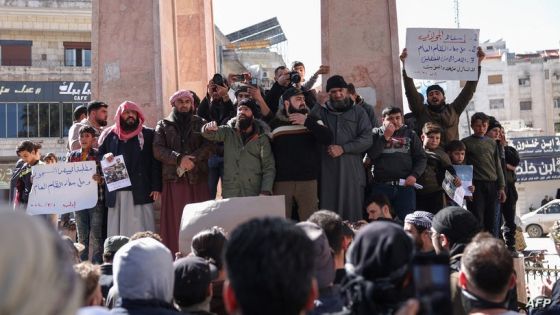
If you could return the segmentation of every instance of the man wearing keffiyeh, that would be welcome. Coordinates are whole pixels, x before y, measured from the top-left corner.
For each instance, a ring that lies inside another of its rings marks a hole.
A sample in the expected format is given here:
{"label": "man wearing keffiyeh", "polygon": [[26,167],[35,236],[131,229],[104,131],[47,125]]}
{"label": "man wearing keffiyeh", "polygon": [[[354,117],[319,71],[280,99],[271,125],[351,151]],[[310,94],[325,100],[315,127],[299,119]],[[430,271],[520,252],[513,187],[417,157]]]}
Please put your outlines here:
{"label": "man wearing keffiyeh", "polygon": [[[156,127],[153,148],[155,158],[162,163],[163,187],[162,195],[161,222],[160,234],[163,239],[163,243],[174,253],[180,251],[178,244],[179,228],[183,210],[186,204],[206,201],[210,199],[210,192],[208,184],[208,159],[213,150],[213,144],[209,141],[202,137],[200,130],[207,121],[196,115],[196,101],[195,94],[187,90],[179,90],[172,95],[169,100],[172,110],[169,116],[159,121]],[[186,251],[183,247],[181,250]]]}
{"label": "man wearing keffiyeh", "polygon": [[107,232],[108,236],[119,235],[130,236],[138,231],[155,230],[153,201],[159,199],[161,190],[161,163],[154,158],[152,146],[154,135],[154,130],[143,125],[145,118],[139,106],[131,101],[125,101],[119,106],[115,115],[115,124],[104,130],[99,139],[99,155],[110,162],[115,156],[122,155],[131,181],[131,186],[126,187],[110,192],[106,189],[106,205],[109,209]]}

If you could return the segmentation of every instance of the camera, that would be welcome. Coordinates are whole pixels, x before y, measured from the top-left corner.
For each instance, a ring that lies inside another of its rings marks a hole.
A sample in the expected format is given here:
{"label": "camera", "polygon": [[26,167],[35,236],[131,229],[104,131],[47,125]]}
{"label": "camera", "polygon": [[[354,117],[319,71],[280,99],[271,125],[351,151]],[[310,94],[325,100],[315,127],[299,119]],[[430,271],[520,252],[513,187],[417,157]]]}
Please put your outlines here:
{"label": "camera", "polygon": [[293,71],[289,73],[290,81],[291,84],[296,84],[300,83],[301,79],[301,78],[300,74],[296,71]]}

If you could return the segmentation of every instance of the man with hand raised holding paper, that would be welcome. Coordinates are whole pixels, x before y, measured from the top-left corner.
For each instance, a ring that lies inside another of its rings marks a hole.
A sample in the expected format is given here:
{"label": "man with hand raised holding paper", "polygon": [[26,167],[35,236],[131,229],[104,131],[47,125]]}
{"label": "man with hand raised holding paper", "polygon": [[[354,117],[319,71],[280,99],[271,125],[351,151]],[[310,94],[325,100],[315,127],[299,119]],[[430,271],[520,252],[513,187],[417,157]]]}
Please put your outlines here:
{"label": "man with hand raised holding paper", "polygon": [[[473,96],[479,81],[467,81],[461,92],[454,101],[450,103],[446,103],[445,93],[442,87],[436,84],[428,87],[426,93],[426,106],[424,103],[424,96],[416,90],[413,79],[408,76],[404,67],[408,53],[405,47],[400,56],[403,66],[403,78],[404,86],[409,108],[417,119],[416,130],[417,135],[422,133],[421,128],[428,122],[436,123],[442,127],[441,144],[444,145],[450,141],[459,139],[458,126],[460,115],[469,103]],[[480,76],[481,70],[480,64],[486,56],[481,47],[477,47],[478,67],[478,76]]]}

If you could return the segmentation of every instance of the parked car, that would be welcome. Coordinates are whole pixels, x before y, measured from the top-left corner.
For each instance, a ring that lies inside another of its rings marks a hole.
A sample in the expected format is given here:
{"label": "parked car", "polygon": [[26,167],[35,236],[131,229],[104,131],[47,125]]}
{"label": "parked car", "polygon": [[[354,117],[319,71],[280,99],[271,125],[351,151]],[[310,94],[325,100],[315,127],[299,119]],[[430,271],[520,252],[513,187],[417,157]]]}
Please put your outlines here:
{"label": "parked car", "polygon": [[542,206],[534,211],[526,214],[521,217],[522,225],[523,230],[528,233],[529,237],[541,237],[549,233],[550,229],[555,222],[560,219],[560,199],[555,199]]}

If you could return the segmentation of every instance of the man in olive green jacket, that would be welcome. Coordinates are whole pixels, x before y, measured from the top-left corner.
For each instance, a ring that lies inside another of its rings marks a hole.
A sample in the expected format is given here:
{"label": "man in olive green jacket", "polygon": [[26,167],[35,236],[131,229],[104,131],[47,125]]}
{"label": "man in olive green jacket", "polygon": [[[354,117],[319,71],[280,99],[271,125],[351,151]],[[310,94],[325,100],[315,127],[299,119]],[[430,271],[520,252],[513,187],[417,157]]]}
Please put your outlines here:
{"label": "man in olive green jacket", "polygon": [[275,163],[268,136],[269,128],[264,122],[255,118],[253,114],[257,112],[258,105],[251,98],[240,102],[237,109],[237,116],[229,121],[227,125],[218,126],[214,121],[202,126],[202,136],[213,141],[224,141],[224,173],[222,187],[222,198],[271,195],[275,176]]}
{"label": "man in olive green jacket", "polygon": [[[428,87],[426,93],[426,104],[424,104],[424,96],[416,90],[413,79],[409,77],[404,69],[405,61],[408,55],[406,47],[400,56],[403,66],[403,79],[406,97],[408,102],[409,108],[416,119],[416,126],[415,131],[421,136],[423,126],[428,122],[436,123],[442,128],[441,141],[442,146],[453,140],[459,140],[459,136],[458,127],[460,116],[469,103],[473,96],[477,87],[478,81],[467,81],[465,85],[460,93],[453,102],[447,103],[444,90],[437,84]],[[477,49],[478,65],[478,75],[480,78],[481,68],[481,62],[485,58],[485,54],[479,46]]]}

